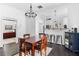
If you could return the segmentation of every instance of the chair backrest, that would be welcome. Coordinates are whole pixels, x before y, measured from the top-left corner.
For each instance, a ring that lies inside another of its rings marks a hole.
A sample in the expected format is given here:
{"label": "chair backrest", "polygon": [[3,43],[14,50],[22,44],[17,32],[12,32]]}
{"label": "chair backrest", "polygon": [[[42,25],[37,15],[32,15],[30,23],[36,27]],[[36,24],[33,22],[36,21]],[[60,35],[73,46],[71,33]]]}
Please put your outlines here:
{"label": "chair backrest", "polygon": [[24,50],[25,48],[25,39],[23,38],[19,38],[18,40],[19,44],[19,48],[20,50]]}
{"label": "chair backrest", "polygon": [[47,44],[47,40],[46,33],[45,35],[44,33],[40,35],[41,43],[41,47],[44,48],[45,48]]}
{"label": "chair backrest", "polygon": [[44,33],[39,33],[39,38],[41,38],[41,35],[44,35]]}
{"label": "chair backrest", "polygon": [[41,36],[41,40],[44,42],[46,42],[47,38],[45,34],[42,34]]}
{"label": "chair backrest", "polygon": [[23,37],[26,38],[30,38],[30,34],[24,34]]}

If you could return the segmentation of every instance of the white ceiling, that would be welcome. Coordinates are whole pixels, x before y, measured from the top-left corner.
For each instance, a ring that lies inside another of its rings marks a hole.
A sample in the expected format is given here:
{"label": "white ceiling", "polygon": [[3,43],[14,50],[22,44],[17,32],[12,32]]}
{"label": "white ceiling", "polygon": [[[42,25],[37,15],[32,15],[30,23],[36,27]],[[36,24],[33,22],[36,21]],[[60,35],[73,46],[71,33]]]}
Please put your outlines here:
{"label": "white ceiling", "polygon": [[[54,8],[55,7],[57,7],[63,4],[64,3],[33,3],[32,2],[33,10],[38,12],[39,11],[43,11]],[[10,5],[8,6],[14,7],[21,10],[26,12],[28,9],[29,11],[30,3],[3,3],[6,5]],[[43,8],[40,9],[36,7],[40,5],[44,6],[43,7]]]}
{"label": "white ceiling", "polygon": [[[32,3],[33,11],[35,11],[35,12],[40,14],[41,16],[41,18],[45,18],[45,16],[51,16],[51,13],[53,8],[61,6],[65,4],[66,3]],[[1,4],[8,5],[15,8],[20,10],[26,12],[29,10],[30,4],[31,3],[3,3]],[[36,7],[40,5],[44,6],[42,7],[44,8],[38,9],[40,8]]]}

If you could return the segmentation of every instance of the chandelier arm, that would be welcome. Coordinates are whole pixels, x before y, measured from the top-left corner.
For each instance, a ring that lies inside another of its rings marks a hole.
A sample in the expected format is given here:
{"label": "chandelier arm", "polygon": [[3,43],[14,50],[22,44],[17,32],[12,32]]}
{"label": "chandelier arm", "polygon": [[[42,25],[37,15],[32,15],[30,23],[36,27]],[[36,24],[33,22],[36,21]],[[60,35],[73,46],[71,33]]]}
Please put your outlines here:
{"label": "chandelier arm", "polygon": [[32,8],[32,4],[30,4],[30,11],[25,13],[26,16],[31,17],[32,17],[32,18],[37,16],[38,15],[34,12],[33,12]]}

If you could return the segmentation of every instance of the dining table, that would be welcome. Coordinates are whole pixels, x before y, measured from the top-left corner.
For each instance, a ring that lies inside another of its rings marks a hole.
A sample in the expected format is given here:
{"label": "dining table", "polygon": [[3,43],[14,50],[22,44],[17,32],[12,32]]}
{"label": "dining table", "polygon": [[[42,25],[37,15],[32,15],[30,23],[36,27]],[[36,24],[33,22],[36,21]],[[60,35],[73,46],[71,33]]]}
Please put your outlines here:
{"label": "dining table", "polygon": [[29,37],[31,38],[26,38],[25,42],[28,43],[30,43],[32,46],[31,55],[34,56],[35,56],[35,48],[34,48],[36,44],[37,43],[42,40],[38,39],[37,39],[33,37]]}

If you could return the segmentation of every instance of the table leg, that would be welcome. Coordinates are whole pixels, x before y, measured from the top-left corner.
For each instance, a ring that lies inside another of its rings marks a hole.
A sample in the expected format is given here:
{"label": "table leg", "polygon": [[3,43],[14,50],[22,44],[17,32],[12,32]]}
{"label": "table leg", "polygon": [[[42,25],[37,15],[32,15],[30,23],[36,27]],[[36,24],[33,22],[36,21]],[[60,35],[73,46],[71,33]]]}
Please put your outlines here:
{"label": "table leg", "polygon": [[32,43],[32,56],[35,56],[35,47],[34,49],[35,43]]}

